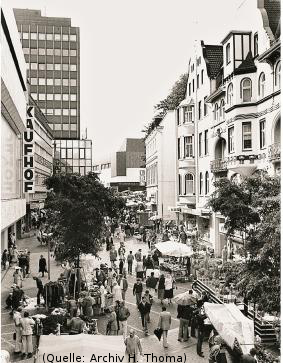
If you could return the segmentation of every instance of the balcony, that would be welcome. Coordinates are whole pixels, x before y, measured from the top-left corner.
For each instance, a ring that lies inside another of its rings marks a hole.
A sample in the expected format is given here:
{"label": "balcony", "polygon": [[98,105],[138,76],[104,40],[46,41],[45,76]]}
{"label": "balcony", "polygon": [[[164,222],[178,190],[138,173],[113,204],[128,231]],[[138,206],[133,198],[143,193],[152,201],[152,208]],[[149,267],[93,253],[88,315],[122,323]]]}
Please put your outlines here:
{"label": "balcony", "polygon": [[269,146],[268,153],[269,160],[273,162],[277,162],[280,161],[281,151],[281,143],[276,143]]}
{"label": "balcony", "polygon": [[224,159],[216,159],[212,161],[211,162],[210,164],[211,172],[215,173],[224,172],[228,171],[227,170],[227,161]]}

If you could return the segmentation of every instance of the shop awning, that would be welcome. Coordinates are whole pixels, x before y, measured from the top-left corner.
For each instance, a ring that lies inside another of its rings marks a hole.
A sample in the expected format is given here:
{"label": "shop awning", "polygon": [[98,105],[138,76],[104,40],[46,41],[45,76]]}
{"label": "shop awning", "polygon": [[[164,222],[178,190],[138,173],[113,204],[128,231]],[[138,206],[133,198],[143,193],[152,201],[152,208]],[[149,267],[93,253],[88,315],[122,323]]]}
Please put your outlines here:
{"label": "shop awning", "polygon": [[63,335],[59,336],[53,335],[43,335],[40,337],[40,341],[36,363],[46,363],[46,358],[48,354],[60,357],[66,356],[69,358],[65,361],[71,362],[73,356],[84,356],[83,362],[90,362],[93,354],[97,357],[99,356],[103,356],[107,357],[105,361],[110,362],[109,355],[123,357],[125,352],[125,346],[123,340],[123,336],[112,336],[96,335],[81,334],[77,335]]}
{"label": "shop awning", "polygon": [[162,254],[162,255],[176,257],[188,257],[194,254],[191,248],[185,244],[173,241],[167,241],[165,242],[160,242],[156,244],[155,243],[155,248],[159,250]]}

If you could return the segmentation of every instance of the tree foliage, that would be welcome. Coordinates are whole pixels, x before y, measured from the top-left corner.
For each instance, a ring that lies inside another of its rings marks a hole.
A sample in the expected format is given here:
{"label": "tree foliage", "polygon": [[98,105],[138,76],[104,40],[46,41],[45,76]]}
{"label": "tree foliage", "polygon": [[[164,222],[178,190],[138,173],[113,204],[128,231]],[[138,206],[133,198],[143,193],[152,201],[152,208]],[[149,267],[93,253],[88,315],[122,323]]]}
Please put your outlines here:
{"label": "tree foliage", "polygon": [[90,254],[97,255],[100,247],[100,239],[104,224],[104,217],[107,216],[113,218],[118,216],[119,212],[124,206],[124,200],[114,194],[112,190],[105,188],[99,181],[95,173],[90,173],[84,177],[77,174],[57,175],[53,175],[46,180],[47,188],[53,190],[49,194],[46,203],[48,222],[55,230],[54,233],[60,243],[62,257],[72,261],[78,260],[81,254]]}
{"label": "tree foliage", "polygon": [[[251,301],[256,302],[262,310],[269,312],[280,310],[280,194],[280,179],[277,177],[270,177],[266,175],[247,178],[239,185],[234,182],[227,179],[222,179],[215,183],[216,190],[212,195],[209,204],[215,212],[219,212],[226,217],[225,224],[229,236],[238,231],[246,232],[245,239],[244,254],[249,257],[245,262],[233,267],[237,271],[233,275],[239,291]],[[231,275],[225,279],[231,281]]]}

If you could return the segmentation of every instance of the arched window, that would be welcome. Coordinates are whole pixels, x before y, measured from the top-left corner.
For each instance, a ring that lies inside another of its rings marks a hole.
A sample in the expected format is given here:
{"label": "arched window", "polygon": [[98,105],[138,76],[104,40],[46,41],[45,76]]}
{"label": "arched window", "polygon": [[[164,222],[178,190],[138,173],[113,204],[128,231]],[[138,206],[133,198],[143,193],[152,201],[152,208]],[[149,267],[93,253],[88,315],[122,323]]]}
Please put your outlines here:
{"label": "arched window", "polygon": [[227,104],[230,106],[234,105],[233,104],[233,85],[231,82],[228,86],[227,91]]}
{"label": "arched window", "polygon": [[199,179],[199,194],[202,195],[203,193],[203,175],[201,171]]}
{"label": "arched window", "polygon": [[205,194],[209,194],[209,175],[208,170],[205,174]]}
{"label": "arched window", "polygon": [[214,114],[214,118],[217,122],[219,119],[219,107],[217,103],[215,105]]}
{"label": "arched window", "polygon": [[244,103],[245,102],[249,102],[251,101],[252,93],[252,84],[251,79],[247,78],[244,78],[241,82],[241,97]]}
{"label": "arched window", "polygon": [[225,117],[225,110],[224,99],[222,99],[220,103],[220,113],[219,111],[220,115],[220,120],[223,120]]}
{"label": "arched window", "polygon": [[263,98],[265,95],[265,74],[262,72],[259,77],[258,86],[258,90],[259,96]]}
{"label": "arched window", "polygon": [[185,175],[185,193],[186,195],[190,195],[194,194],[194,177],[191,173]]}
{"label": "arched window", "polygon": [[281,76],[281,61],[277,62],[277,63],[275,67],[275,86],[278,88],[280,88]]}
{"label": "arched window", "polygon": [[182,188],[183,190],[182,185],[182,175],[179,174],[179,181],[178,179],[179,183],[179,195],[182,195]]}

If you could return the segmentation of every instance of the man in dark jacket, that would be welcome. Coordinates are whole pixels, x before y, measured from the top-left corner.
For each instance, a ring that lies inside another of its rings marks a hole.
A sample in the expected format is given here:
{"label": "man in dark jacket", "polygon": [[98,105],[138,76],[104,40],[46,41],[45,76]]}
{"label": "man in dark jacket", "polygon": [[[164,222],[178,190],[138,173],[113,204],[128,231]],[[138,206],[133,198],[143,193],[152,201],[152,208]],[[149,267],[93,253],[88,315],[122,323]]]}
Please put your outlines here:
{"label": "man in dark jacket", "polygon": [[141,299],[143,288],[143,286],[140,279],[138,278],[136,282],[133,287],[133,295],[136,296],[136,303],[138,307],[141,301]]}
{"label": "man in dark jacket", "polygon": [[47,272],[46,265],[47,267],[46,259],[42,256],[44,255],[41,255],[39,261],[39,272],[43,273],[42,274],[42,277],[44,277],[44,272]]}
{"label": "man in dark jacket", "polygon": [[43,284],[40,278],[36,277],[32,278],[36,281],[36,285],[38,290],[37,295],[37,304],[39,307],[40,303],[40,296],[44,297],[43,296],[44,292]]}
{"label": "man in dark jacket", "polygon": [[178,305],[177,310],[177,318],[180,320],[179,327],[178,341],[184,341],[184,342],[188,341],[188,338],[190,338],[189,333],[189,327],[191,319],[192,313],[192,308],[193,307],[185,305],[187,306]]}
{"label": "man in dark jacket", "polygon": [[142,301],[139,303],[138,308],[140,312],[141,316],[142,324],[145,334],[146,335],[148,335],[148,321],[150,320],[149,316],[151,307],[151,305],[147,302],[145,297],[142,297]]}
{"label": "man in dark jacket", "polygon": [[204,335],[204,321],[206,318],[206,316],[202,308],[201,308],[197,310],[196,314],[197,332],[198,330],[197,337],[197,353],[200,357],[204,357],[202,350],[202,346]]}
{"label": "man in dark jacket", "polygon": [[155,290],[157,285],[158,279],[154,277],[154,272],[151,272],[151,275],[147,278],[146,283],[146,287],[148,288],[152,295],[154,295]]}

